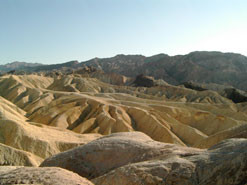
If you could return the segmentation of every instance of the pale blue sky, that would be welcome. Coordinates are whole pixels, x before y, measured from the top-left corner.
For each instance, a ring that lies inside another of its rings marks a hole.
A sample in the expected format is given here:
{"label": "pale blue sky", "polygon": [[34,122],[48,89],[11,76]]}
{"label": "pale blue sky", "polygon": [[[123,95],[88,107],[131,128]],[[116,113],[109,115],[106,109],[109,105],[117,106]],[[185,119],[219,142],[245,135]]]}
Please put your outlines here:
{"label": "pale blue sky", "polygon": [[247,55],[247,0],[0,0],[0,64],[3,64],[15,61],[38,62],[43,63],[60,63],[72,60],[84,61],[96,57],[109,57],[119,54],[142,54],[148,56],[160,53],[165,53],[171,55],[184,54],[197,50],[201,50],[231,52],[239,53]]}

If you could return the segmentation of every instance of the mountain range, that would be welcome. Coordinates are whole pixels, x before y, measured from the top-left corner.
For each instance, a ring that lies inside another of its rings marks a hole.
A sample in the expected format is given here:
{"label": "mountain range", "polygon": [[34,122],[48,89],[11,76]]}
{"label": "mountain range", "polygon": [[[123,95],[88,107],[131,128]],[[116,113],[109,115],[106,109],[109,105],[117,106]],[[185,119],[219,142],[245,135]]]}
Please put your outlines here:
{"label": "mountain range", "polygon": [[0,65],[0,72],[6,72],[12,70],[26,70],[31,67],[43,66],[42,65],[44,64],[38,63],[34,63],[20,62],[17,61],[3,65]]}
{"label": "mountain range", "polygon": [[216,52],[197,51],[184,55],[169,56],[165,54],[160,54],[149,57],[146,57],[142,55],[119,55],[109,58],[95,58],[84,62],[72,61],[60,64],[44,65],[40,64],[24,63],[16,62],[0,66],[0,71],[5,72],[9,70],[20,70],[32,72],[46,71],[66,69],[69,70],[77,69],[81,67],[92,66],[102,70],[107,73],[115,73],[123,75],[127,77],[134,77],[141,74],[145,75],[152,76],[156,79],[161,79],[173,85],[177,85],[188,81],[192,81],[200,83],[213,83],[223,85],[229,85],[242,90],[247,90],[247,57],[240,54]]}
{"label": "mountain range", "polygon": [[[229,185],[247,184],[247,138],[247,92],[232,87],[233,81],[237,84],[244,84],[246,57],[237,54],[213,52],[194,52],[187,55],[173,57],[162,54],[150,57],[138,55],[118,55],[112,58],[100,59],[96,58],[85,62],[72,61],[60,64],[31,66],[27,63],[20,63],[8,64],[9,71],[0,75],[0,184],[11,184],[94,185],[146,185],[177,184],[206,185],[210,184]],[[212,83],[215,81],[222,84]]]}

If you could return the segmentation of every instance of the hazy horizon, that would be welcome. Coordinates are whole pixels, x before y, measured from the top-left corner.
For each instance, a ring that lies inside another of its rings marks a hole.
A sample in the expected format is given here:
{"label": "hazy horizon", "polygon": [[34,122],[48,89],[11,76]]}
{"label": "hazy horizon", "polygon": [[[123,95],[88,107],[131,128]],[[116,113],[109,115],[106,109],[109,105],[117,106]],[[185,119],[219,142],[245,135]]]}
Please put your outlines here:
{"label": "hazy horizon", "polygon": [[56,64],[62,64],[68,62],[75,61],[82,62],[86,62],[95,58],[103,59],[104,58],[109,58],[114,57],[118,55],[141,55],[146,57],[150,57],[161,54],[167,55],[171,57],[181,55],[185,55],[195,52],[215,52],[228,53],[239,54],[244,56],[247,57],[247,56],[244,55],[240,53],[229,52],[215,51],[192,51],[190,52],[185,54],[169,55],[165,53],[159,53],[152,55],[146,56],[148,55],[136,54],[122,54],[124,53],[117,54],[113,56],[99,57],[95,56],[97,57],[90,58],[82,61],[76,59],[72,59],[67,61],[62,61],[55,63],[44,63],[28,61],[17,61],[19,60],[14,61],[1,64],[0,62],[0,65],[12,64],[10,63],[19,62],[33,63],[49,65]]}
{"label": "hazy horizon", "polygon": [[237,53],[247,56],[247,50],[246,46],[247,40],[247,13],[246,9],[247,5],[247,1],[241,0],[209,0],[205,1],[189,0],[159,0],[155,1],[141,0],[121,0],[117,1],[111,0],[56,0],[52,1],[44,0],[38,0],[34,1],[30,0],[19,1],[9,0],[10,1],[0,0],[0,65],[10,63],[16,61],[32,63],[53,64],[67,62],[73,60],[86,61],[96,57],[101,58],[105,58],[112,57],[118,54],[139,54],[147,56],[151,56],[161,53],[167,54],[171,56],[187,54],[194,51],[215,51]]}

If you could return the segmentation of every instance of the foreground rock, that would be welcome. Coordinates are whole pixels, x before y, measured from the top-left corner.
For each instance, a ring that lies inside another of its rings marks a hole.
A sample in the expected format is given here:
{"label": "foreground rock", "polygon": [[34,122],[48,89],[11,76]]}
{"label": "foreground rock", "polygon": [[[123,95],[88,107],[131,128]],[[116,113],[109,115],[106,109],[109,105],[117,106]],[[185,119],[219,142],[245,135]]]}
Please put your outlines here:
{"label": "foreground rock", "polygon": [[202,152],[203,150],[185,147],[181,147],[177,145],[167,144],[159,142],[153,140],[148,136],[140,132],[126,132],[124,133],[118,133],[103,137],[87,144],[83,146],[75,148],[66,152],[60,153],[49,158],[44,161],[40,166],[55,166],[67,169],[71,171],[75,172],[84,177],[91,179],[102,175],[116,168],[132,163],[149,160],[162,155],[168,156],[172,154],[173,155],[192,155],[197,154]]}
{"label": "foreground rock", "polygon": [[9,167],[1,166],[0,169],[0,183],[1,185],[12,184],[34,184],[55,185],[62,185],[60,184],[69,185],[92,185],[92,183],[86,179],[72,172],[59,168],[49,167],[51,168],[46,168],[24,167]]}
{"label": "foreground rock", "polygon": [[247,153],[245,149],[247,145],[247,139],[230,139],[232,140],[227,140],[198,155],[185,156],[181,155],[180,156],[172,155],[168,157],[161,156],[158,158],[147,161],[125,165],[125,166],[118,168],[104,175],[93,180],[96,185],[107,185],[126,184],[130,185],[143,184],[147,185],[148,184],[173,184],[188,185],[195,184],[193,185],[201,184],[199,185],[213,184],[222,185],[226,184],[230,185],[237,184],[243,184],[247,183],[247,176],[246,172],[247,162]]}
{"label": "foreground rock", "polygon": [[137,185],[179,185],[197,185],[199,184],[196,177],[195,170],[196,166],[191,162],[176,156],[171,156],[164,159],[160,159],[145,161],[138,163],[129,164],[122,167],[116,169],[102,176],[92,180],[96,185],[116,185],[120,184]]}
{"label": "foreground rock", "polygon": [[134,132],[132,133],[120,133],[100,138],[85,145],[63,153],[58,154],[44,161],[40,166],[57,166],[68,169],[92,180],[96,185],[112,185],[123,184],[134,185],[177,184],[195,184],[220,184],[243,184],[247,183],[247,175],[246,171],[247,167],[247,139],[232,139],[226,140],[218,144],[207,150],[184,147],[172,144],[167,144],[154,141],[142,133]]}

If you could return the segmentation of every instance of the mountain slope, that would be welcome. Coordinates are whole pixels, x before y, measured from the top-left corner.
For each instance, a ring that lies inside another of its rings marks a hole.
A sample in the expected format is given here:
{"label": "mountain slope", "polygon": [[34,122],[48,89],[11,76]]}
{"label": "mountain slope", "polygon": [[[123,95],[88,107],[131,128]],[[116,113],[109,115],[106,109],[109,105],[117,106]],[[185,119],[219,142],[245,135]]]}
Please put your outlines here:
{"label": "mountain slope", "polygon": [[215,52],[197,51],[198,52],[193,52],[186,55],[171,56],[159,54],[151,57],[147,57],[136,55],[118,55],[114,57],[110,58],[102,59],[96,59],[85,62],[86,65],[93,66],[101,69],[107,72],[116,72],[114,73],[125,75],[129,77],[134,77],[141,74],[152,76],[157,79],[162,79],[171,84],[176,85],[186,81],[193,81],[203,83],[213,83],[225,85],[230,85],[243,90],[247,90],[247,57],[239,54]]}
{"label": "mountain slope", "polygon": [[3,72],[7,72],[11,70],[27,70],[32,67],[36,67],[44,65],[39,63],[35,63],[19,62],[11,62],[13,63],[9,63],[4,65],[0,65],[0,73],[1,71]]}
{"label": "mountain slope", "polygon": [[135,77],[141,74],[154,77],[156,79],[162,79],[170,84],[177,85],[187,81],[192,81],[202,83],[214,83],[224,85],[229,85],[242,90],[247,90],[247,57],[239,54],[215,52],[197,51],[185,55],[169,56],[164,54],[160,54],[149,57],[146,57],[142,55],[116,55],[115,57],[107,58],[95,58],[84,62],[72,61],[60,64],[46,65],[22,63],[14,63],[0,66],[0,71],[21,70],[32,72],[38,72],[43,71],[47,72],[55,70],[62,70],[63,73],[66,72],[72,73],[76,69],[81,69],[86,66],[91,66],[104,71],[106,74],[113,73],[126,76],[127,77]]}
{"label": "mountain slope", "polygon": [[212,91],[197,91],[181,87],[169,85],[150,87],[139,87],[119,86],[107,84],[93,78],[87,78],[76,75],[66,75],[53,78],[34,75],[13,75],[5,76],[0,78],[0,87],[4,91],[0,91],[0,95],[13,103],[25,111],[25,117],[31,122],[68,129],[82,134],[89,133],[97,133],[106,135],[115,132],[140,131],[145,133],[155,140],[165,142],[191,146],[195,145],[201,148],[207,147],[227,138],[236,137],[247,129],[246,124],[247,119],[246,112],[247,104],[235,104],[230,100],[221,96],[217,93]]}

